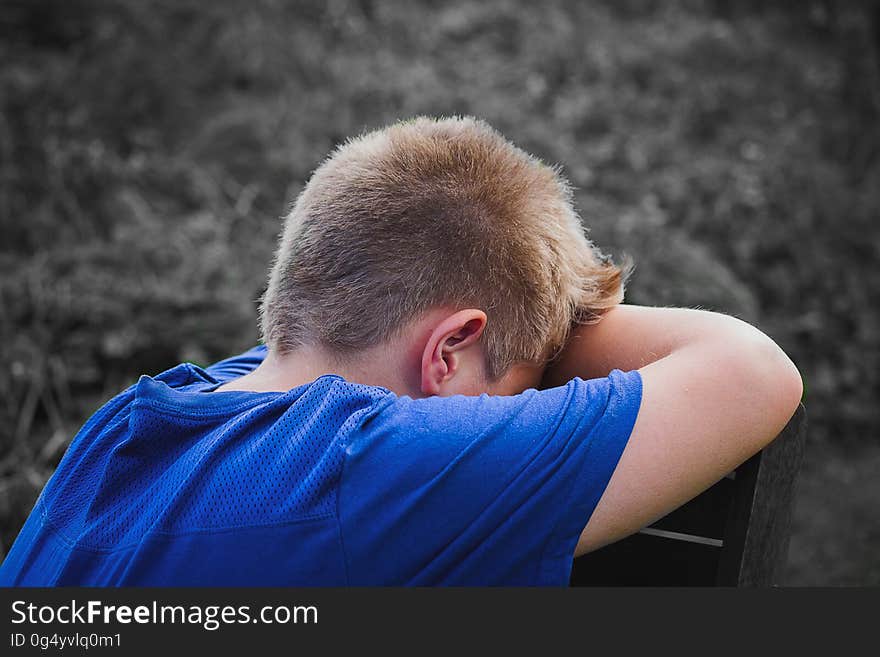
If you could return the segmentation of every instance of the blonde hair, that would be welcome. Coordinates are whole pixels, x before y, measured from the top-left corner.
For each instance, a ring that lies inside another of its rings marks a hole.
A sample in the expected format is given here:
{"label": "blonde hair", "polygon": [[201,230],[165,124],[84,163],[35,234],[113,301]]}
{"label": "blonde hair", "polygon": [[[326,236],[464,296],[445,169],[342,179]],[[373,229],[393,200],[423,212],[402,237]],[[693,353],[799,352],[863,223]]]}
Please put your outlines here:
{"label": "blonde hair", "polygon": [[338,147],[312,176],[287,217],[261,308],[263,341],[281,354],[306,344],[319,344],[342,356],[380,343],[432,307],[481,308],[489,318],[482,336],[488,377],[496,379],[516,362],[545,363],[563,346],[572,324],[593,322],[622,299],[627,268],[621,269],[599,253],[584,234],[567,181],[559,173],[517,147],[484,122],[470,117],[437,119],[421,117],[359,136]]}

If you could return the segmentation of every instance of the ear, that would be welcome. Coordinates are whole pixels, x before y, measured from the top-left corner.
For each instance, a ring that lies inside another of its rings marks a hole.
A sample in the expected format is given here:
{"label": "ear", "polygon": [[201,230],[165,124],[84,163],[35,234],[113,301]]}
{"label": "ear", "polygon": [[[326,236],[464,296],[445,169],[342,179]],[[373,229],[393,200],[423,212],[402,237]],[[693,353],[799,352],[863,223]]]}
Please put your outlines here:
{"label": "ear", "polygon": [[443,319],[432,331],[423,350],[422,361],[422,373],[421,390],[426,395],[438,395],[443,384],[456,375],[460,369],[462,353],[477,343],[486,325],[487,316],[481,309],[464,309],[456,312]]}

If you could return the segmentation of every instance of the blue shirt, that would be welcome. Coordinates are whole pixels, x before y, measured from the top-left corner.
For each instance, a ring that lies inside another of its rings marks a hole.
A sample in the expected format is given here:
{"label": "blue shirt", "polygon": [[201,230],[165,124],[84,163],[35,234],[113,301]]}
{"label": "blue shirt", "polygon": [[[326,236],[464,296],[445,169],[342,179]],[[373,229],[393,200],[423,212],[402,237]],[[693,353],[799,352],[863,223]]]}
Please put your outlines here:
{"label": "blue shirt", "polygon": [[92,416],[73,440],[0,569],[0,585],[567,585],[577,539],[606,487],[630,435],[642,398],[639,372],[612,371],[606,379],[574,380],[559,388],[526,391],[514,396],[461,396],[414,399],[383,388],[352,383],[332,373],[286,392],[210,392],[223,383],[255,368],[266,354],[263,346],[205,369],[185,363],[154,377],[144,376]]}

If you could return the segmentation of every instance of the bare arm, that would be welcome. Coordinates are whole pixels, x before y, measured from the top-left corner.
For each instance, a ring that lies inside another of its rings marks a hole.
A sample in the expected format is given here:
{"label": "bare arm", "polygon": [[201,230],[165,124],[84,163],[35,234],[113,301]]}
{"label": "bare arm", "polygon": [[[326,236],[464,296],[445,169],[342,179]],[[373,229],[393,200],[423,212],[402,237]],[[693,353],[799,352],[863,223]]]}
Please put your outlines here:
{"label": "bare arm", "polygon": [[703,491],[770,442],[787,423],[800,401],[802,389],[801,377],[792,362],[772,340],[757,329],[733,317],[707,311],[622,305],[610,310],[598,324],[576,327],[560,358],[545,374],[543,385],[562,385],[573,377],[590,378],[605,376],[612,369],[639,370],[643,381],[642,402],[632,435],[604,494],[580,538],[575,555],[583,554],[637,531]]}

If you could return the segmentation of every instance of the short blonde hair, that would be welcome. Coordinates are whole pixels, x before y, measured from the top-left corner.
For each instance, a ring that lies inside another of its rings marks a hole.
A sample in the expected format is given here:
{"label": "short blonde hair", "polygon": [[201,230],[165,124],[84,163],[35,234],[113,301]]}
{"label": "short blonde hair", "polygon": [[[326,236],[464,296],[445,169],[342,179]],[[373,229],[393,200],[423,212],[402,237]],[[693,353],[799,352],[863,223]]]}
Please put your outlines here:
{"label": "short blonde hair", "polygon": [[627,269],[621,269],[599,253],[584,234],[568,184],[558,171],[518,148],[483,121],[472,118],[417,118],[359,136],[338,147],[312,176],[287,217],[261,308],[263,340],[269,348],[283,354],[305,344],[319,344],[342,356],[378,344],[433,307],[481,308],[489,318],[482,336],[488,377],[496,379],[517,362],[537,363],[549,361],[564,344],[572,324],[592,322],[622,300]]}

